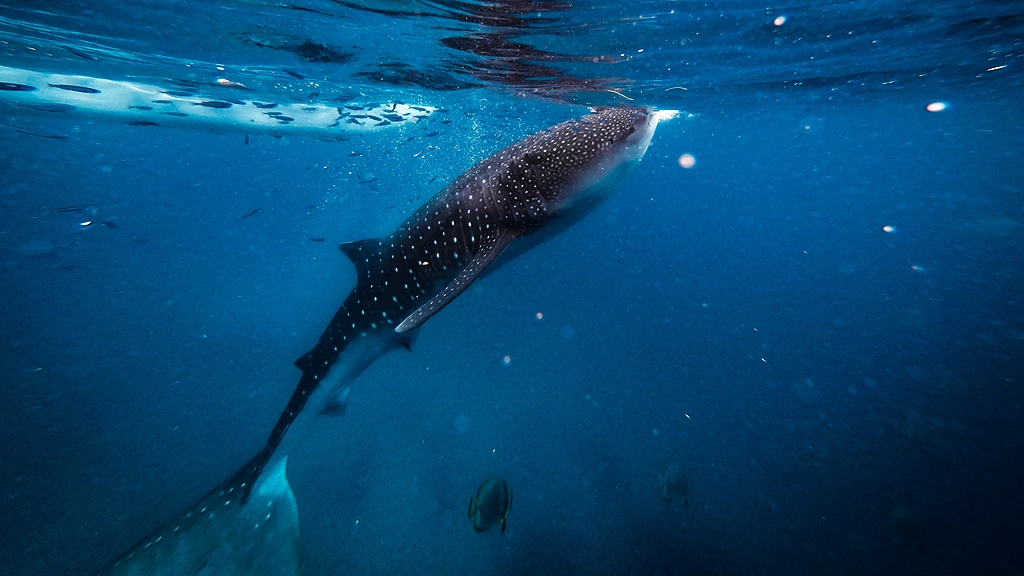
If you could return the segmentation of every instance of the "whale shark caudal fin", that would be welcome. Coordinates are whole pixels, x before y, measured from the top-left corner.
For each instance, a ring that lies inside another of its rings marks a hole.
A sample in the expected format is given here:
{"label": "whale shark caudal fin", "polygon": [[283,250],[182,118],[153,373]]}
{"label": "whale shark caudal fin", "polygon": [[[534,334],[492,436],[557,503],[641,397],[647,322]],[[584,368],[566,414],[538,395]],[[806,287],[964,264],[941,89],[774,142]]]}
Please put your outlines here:
{"label": "whale shark caudal fin", "polygon": [[294,495],[286,476],[286,456],[271,461],[244,503],[240,497],[250,464],[178,516],[138,543],[106,569],[99,576],[193,576],[204,575],[287,576],[300,574],[302,566],[297,506]]}

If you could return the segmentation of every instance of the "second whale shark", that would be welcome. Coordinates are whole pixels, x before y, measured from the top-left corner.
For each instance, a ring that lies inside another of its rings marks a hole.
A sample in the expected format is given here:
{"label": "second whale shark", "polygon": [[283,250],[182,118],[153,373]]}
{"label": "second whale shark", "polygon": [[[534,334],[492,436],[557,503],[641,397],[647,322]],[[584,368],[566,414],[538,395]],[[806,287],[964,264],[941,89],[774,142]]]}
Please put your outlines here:
{"label": "second whale shark", "polygon": [[[643,158],[660,121],[676,116],[676,111],[658,111],[644,107],[597,108],[591,114],[553,126],[517,142],[476,164],[412,214],[391,235],[341,244],[340,249],[356,266],[357,282],[313,348],[295,362],[303,375],[262,450],[221,486],[182,515],[187,518],[231,511],[233,524],[218,537],[207,531],[183,530],[174,522],[147,538],[116,563],[110,573],[197,574],[209,566],[195,557],[218,557],[219,574],[245,573],[255,549],[287,562],[294,562],[297,515],[291,513],[275,533],[290,535],[280,539],[280,552],[265,537],[257,548],[244,541],[262,534],[257,530],[245,530],[243,524],[259,516],[245,513],[249,506],[269,507],[274,500],[264,495],[267,479],[260,477],[264,469],[274,470],[275,486],[290,499],[290,491],[283,473],[288,444],[294,444],[299,431],[319,413],[343,411],[350,386],[369,365],[389,351],[402,347],[410,348],[420,326],[450,303],[511,245],[527,248],[571,225],[601,203],[617,179]],[[161,569],[154,569],[152,558],[160,558]],[[141,566],[139,551],[145,551],[146,565]],[[179,545],[181,539],[189,540],[190,546]],[[238,565],[237,573],[224,567]],[[280,573],[298,573],[298,567]]]}

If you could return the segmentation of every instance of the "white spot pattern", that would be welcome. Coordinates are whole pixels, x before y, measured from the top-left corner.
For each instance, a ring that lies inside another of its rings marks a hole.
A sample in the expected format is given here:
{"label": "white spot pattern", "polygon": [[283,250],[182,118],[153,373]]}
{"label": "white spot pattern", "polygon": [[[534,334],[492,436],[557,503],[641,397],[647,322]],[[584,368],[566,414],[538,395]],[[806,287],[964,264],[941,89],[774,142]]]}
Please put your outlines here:
{"label": "white spot pattern", "polygon": [[[644,108],[606,108],[584,117],[551,127],[509,146],[468,170],[404,221],[394,233],[382,239],[358,241],[341,247],[357,266],[360,284],[352,291],[314,350],[300,361],[300,365],[322,375],[353,336],[382,329],[402,332],[425,321],[466,288],[496,255],[479,258],[485,247],[510,231],[513,238],[527,234],[544,225],[580,181],[592,176],[594,170],[602,170],[634,133],[648,125],[651,110]],[[394,266],[399,260],[417,265]]]}

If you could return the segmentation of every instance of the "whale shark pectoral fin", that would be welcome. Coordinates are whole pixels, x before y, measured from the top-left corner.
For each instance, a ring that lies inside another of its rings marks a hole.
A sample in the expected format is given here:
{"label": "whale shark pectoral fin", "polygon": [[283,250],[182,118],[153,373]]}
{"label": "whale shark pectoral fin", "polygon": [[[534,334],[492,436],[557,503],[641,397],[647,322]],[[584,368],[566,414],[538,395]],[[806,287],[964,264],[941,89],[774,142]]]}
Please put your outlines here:
{"label": "whale shark pectoral fin", "polygon": [[352,386],[346,386],[341,390],[330,397],[321,412],[322,415],[331,415],[342,416],[346,413],[347,407],[347,400]]}
{"label": "whale shark pectoral fin", "polygon": [[465,290],[480,274],[490,263],[494,261],[509,244],[520,235],[516,232],[506,228],[500,228],[493,231],[481,241],[479,250],[470,262],[465,266],[454,280],[438,294],[428,302],[420,307],[400,323],[394,330],[399,333],[406,332],[418,326],[442,309]]}

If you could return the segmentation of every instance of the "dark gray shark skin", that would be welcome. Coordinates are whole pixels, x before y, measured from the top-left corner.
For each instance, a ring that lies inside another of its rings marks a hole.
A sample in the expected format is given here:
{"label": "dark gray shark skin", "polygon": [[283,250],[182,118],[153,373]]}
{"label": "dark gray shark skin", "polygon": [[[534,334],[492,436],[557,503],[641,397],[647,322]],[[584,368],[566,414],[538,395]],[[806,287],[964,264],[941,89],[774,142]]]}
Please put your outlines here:
{"label": "dark gray shark skin", "polygon": [[350,384],[378,357],[400,346],[410,348],[418,327],[463,292],[513,241],[536,232],[578,206],[588,211],[622,172],[642,159],[660,118],[672,116],[647,108],[601,108],[579,119],[567,121],[517,142],[473,166],[411,215],[390,236],[345,243],[339,248],[356,266],[358,280],[313,349],[295,362],[303,375],[263,449],[238,474],[250,476],[245,485],[250,488],[308,402],[317,405],[317,412],[342,411]]}

